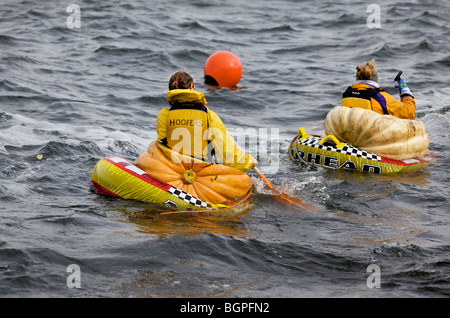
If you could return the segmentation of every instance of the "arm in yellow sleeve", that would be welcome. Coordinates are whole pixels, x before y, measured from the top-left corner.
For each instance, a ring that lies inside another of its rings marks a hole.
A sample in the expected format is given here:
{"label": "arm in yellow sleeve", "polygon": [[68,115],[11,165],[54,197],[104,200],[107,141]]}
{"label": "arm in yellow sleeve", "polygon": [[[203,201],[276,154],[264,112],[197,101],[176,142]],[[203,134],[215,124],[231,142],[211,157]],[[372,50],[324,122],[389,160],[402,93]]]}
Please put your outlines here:
{"label": "arm in yellow sleeve", "polygon": [[387,107],[389,114],[397,117],[403,119],[414,119],[415,117],[416,104],[414,99],[409,96],[405,96],[400,102],[391,95],[383,91],[382,93],[386,100]]}
{"label": "arm in yellow sleeve", "polygon": [[157,139],[161,141],[165,138],[167,137],[166,132],[167,120],[169,112],[169,108],[162,108],[158,114],[157,119],[157,133],[158,135]]}
{"label": "arm in yellow sleeve", "polygon": [[239,148],[232,137],[229,133],[219,116],[208,108],[208,121],[209,119],[208,137],[213,144],[217,158],[225,165],[244,171],[251,169],[256,161],[253,157]]}

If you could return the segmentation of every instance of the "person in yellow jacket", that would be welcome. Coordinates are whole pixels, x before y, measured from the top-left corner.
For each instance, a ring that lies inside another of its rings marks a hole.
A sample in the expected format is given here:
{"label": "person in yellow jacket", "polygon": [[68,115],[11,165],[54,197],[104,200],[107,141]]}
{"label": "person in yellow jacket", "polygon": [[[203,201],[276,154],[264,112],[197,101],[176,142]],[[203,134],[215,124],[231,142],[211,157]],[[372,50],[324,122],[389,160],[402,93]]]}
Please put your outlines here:
{"label": "person in yellow jacket", "polygon": [[399,91],[401,101],[396,99],[381,88],[378,82],[378,75],[377,70],[374,64],[374,60],[360,66],[357,66],[356,81],[350,86],[346,90],[343,94],[342,105],[350,108],[357,107],[372,110],[380,114],[392,115],[402,119],[415,119],[416,104],[410,90],[406,84],[403,78],[399,82],[395,82],[395,86]]}
{"label": "person in yellow jacket", "polygon": [[167,96],[170,107],[163,108],[159,113],[157,117],[157,139],[175,152],[209,162],[213,162],[213,155],[224,165],[245,171],[257,166],[257,161],[250,155],[239,148],[221,120],[217,114],[206,106],[207,104],[204,94],[195,90],[194,82],[191,76],[185,72],[181,71],[172,75],[169,81],[169,90]]}

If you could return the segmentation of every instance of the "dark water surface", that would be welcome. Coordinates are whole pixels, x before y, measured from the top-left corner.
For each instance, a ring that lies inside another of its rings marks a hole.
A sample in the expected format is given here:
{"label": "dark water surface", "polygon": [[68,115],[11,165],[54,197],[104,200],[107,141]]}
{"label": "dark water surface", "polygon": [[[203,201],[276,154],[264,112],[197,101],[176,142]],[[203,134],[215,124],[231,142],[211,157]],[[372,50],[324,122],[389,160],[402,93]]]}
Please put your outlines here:
{"label": "dark water surface", "polygon": [[[450,111],[450,5],[448,1],[380,1],[380,28],[369,28],[366,22],[370,14],[365,1],[131,1],[80,1],[81,28],[69,29],[66,23],[68,3],[57,1],[2,1],[0,12],[0,297],[450,297],[449,131]],[[250,201],[235,215],[160,215],[161,208],[139,202],[102,198],[90,191],[90,176],[95,163],[105,155],[118,155],[134,160],[156,136],[156,115],[166,104],[167,81],[172,73],[183,69],[193,75],[197,89],[205,93],[210,108],[217,112],[236,139],[245,138],[244,147],[255,156],[257,146],[248,135],[269,131],[279,135],[274,152],[260,157],[262,169],[273,184],[284,185],[289,193],[318,207],[316,212],[300,211],[273,200],[262,182],[250,171],[256,187]],[[391,81],[400,69],[417,101],[417,118],[424,122],[430,136],[430,150],[439,156],[437,162],[424,170],[387,176],[304,168],[287,159],[286,148],[301,126],[310,134],[321,133],[326,112],[339,103],[342,92],[352,81],[356,66],[376,57],[382,87],[397,97]],[[209,55],[220,50],[229,50],[240,58],[244,69],[240,91],[208,91],[203,82],[203,66]],[[69,288],[67,267],[72,264],[80,266],[82,288]],[[369,288],[367,281],[371,263],[380,267],[380,288]]]}

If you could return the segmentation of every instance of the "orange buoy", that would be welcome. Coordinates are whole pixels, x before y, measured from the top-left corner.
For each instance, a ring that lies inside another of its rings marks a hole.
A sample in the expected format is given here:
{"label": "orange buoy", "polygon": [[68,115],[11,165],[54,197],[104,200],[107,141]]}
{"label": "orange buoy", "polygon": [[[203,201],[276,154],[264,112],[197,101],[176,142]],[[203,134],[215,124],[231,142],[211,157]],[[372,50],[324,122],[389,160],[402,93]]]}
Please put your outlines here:
{"label": "orange buoy", "polygon": [[205,64],[204,71],[205,83],[209,85],[220,87],[229,88],[235,88],[241,78],[242,74],[242,65],[238,57],[232,53],[225,51],[220,51],[211,55],[207,60]]}

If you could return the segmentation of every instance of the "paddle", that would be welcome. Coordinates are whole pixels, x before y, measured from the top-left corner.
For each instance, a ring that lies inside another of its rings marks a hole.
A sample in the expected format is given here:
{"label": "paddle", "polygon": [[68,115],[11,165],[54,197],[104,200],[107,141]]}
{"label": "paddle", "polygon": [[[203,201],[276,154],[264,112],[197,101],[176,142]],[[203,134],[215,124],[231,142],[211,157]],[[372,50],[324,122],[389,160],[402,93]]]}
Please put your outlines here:
{"label": "paddle", "polygon": [[267,179],[257,167],[253,167],[253,169],[257,174],[264,182],[267,187],[271,190],[274,196],[274,198],[280,202],[288,204],[294,206],[299,207],[306,210],[313,211],[317,210],[316,208],[309,204],[305,203],[299,199],[288,195],[285,193],[281,192],[274,187]]}
{"label": "paddle", "polygon": [[399,72],[394,79],[394,82],[400,82],[401,76],[403,72],[401,71],[399,71]]}

